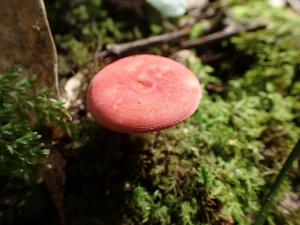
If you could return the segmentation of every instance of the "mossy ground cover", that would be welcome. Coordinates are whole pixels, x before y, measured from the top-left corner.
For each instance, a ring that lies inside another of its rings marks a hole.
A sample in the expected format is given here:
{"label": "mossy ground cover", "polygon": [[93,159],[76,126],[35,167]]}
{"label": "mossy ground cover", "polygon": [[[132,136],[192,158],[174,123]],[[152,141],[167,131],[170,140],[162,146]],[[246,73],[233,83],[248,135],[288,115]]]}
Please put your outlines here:
{"label": "mossy ground cover", "polygon": [[[50,96],[43,92],[35,97],[28,93],[34,80],[26,79],[12,88],[21,99],[20,107],[27,107],[23,115],[13,114],[15,98],[4,99],[0,94],[0,115],[2,126],[0,133],[0,146],[7,146],[1,155],[1,180],[7,183],[1,194],[4,198],[0,210],[0,220],[7,224],[58,224],[57,213],[45,186],[35,174],[38,159],[47,153],[46,149],[60,149],[66,161],[65,173],[64,204],[66,224],[80,225],[89,224],[165,224],[201,225],[212,224],[252,224],[271,184],[300,134],[300,87],[299,74],[300,52],[300,18],[289,9],[274,9],[261,0],[246,1],[229,1],[224,5],[212,3],[218,12],[213,24],[213,29],[222,28],[226,13],[239,24],[260,22],[266,24],[267,29],[242,34],[203,49],[193,49],[180,58],[198,77],[204,88],[202,104],[191,119],[176,127],[153,134],[141,135],[131,135],[114,133],[96,124],[87,114],[86,109],[73,109],[66,114],[55,100],[46,101]],[[130,41],[169,31],[179,26],[187,17],[167,20],[146,5],[140,13],[96,0],[83,1],[46,1],[51,24],[60,56],[60,76],[66,80],[76,71],[85,71],[87,82],[100,65],[94,62],[95,52],[110,43]],[[267,220],[267,224],[299,224],[300,209],[284,211],[279,207],[274,207]],[[283,201],[286,195],[299,192],[299,165],[294,165],[275,200]],[[50,123],[67,130],[67,137],[54,142],[43,128]],[[205,64],[200,57],[202,53],[227,52],[226,58]],[[20,72],[12,71],[1,77],[6,80],[0,86],[1,93],[8,92],[9,81],[14,84]],[[161,48],[150,47],[143,52],[166,54],[172,52],[172,46]],[[197,31],[201,25],[201,21],[193,28],[191,38],[210,31]],[[22,156],[20,148],[27,148],[30,153]],[[32,113],[40,118],[32,124]],[[129,13],[136,13],[135,17],[125,17]],[[18,164],[11,164],[10,158],[17,160]],[[73,122],[68,121],[70,116],[74,117]],[[8,128],[15,130],[7,132]],[[204,28],[207,21],[203,21]]]}

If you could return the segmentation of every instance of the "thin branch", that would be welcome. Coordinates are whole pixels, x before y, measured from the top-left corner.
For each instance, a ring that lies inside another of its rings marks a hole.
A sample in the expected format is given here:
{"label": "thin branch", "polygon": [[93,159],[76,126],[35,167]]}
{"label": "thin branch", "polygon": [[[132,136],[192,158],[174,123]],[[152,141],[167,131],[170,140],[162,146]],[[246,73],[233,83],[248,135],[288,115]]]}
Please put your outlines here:
{"label": "thin branch", "polygon": [[154,36],[147,38],[131,42],[119,44],[110,44],[106,46],[106,50],[105,51],[101,51],[98,55],[98,57],[102,57],[107,55],[109,54],[113,54],[120,55],[125,53],[129,51],[141,49],[150,46],[157,45],[165,43],[173,42],[183,37],[188,35],[190,31],[190,28],[184,28],[184,29],[160,35]]}
{"label": "thin branch", "polygon": [[244,32],[250,32],[266,28],[267,27],[263,24],[258,24],[254,25],[249,25],[245,27],[236,27],[238,26],[231,27],[231,26],[224,29],[220,31],[210,34],[207,35],[194,40],[189,40],[182,42],[180,48],[183,49],[197,47],[221,41]]}
{"label": "thin branch", "polygon": [[[189,35],[191,28],[184,28],[184,29],[172,32],[143,39],[131,42],[119,44],[113,44],[107,45],[106,50],[100,52],[95,56],[98,58],[102,58],[110,54],[121,55],[128,52],[135,50],[143,49],[147,47],[152,46],[159,45],[165,43],[171,43],[177,41],[186,36]],[[257,30],[264,29],[266,26],[262,24],[258,24],[254,25],[249,25],[245,27],[228,27],[221,31],[216,32],[202,37],[194,40],[188,40],[181,43],[178,47],[182,49],[197,47],[217,42],[227,39],[235,35],[245,32],[255,31]]]}

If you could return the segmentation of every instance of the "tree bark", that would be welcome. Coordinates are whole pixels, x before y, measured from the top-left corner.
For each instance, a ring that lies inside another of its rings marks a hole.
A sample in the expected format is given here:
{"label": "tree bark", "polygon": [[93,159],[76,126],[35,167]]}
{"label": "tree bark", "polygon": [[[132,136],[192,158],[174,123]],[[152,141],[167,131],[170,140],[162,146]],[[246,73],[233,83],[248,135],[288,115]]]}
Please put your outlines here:
{"label": "tree bark", "polygon": [[22,66],[27,74],[36,74],[38,78],[38,85],[46,85],[49,87],[56,87],[57,81],[57,55],[55,46],[49,25],[43,0],[30,0],[26,1],[22,0],[0,0],[0,51],[0,73],[14,66]]}

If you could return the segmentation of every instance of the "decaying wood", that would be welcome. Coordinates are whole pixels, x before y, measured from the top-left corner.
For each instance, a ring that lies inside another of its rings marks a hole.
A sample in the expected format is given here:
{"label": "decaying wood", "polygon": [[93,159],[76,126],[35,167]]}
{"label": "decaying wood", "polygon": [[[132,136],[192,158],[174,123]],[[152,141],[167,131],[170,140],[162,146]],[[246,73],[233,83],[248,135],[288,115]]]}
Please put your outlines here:
{"label": "decaying wood", "polygon": [[40,85],[46,85],[53,88],[57,82],[57,57],[56,50],[50,30],[43,0],[32,0],[28,1],[20,0],[0,0],[0,28],[1,32],[0,39],[0,72],[17,65],[24,67],[26,70],[25,72],[29,74],[36,74]]}
{"label": "decaying wood", "polygon": [[[172,32],[143,39],[131,42],[118,44],[111,44],[106,47],[106,50],[100,52],[96,57],[100,58],[104,57],[110,54],[120,55],[136,50],[145,48],[151,46],[159,45],[163,43],[170,43],[175,42],[190,34],[190,28],[184,28],[184,29]],[[239,26],[231,26],[224,29],[220,31],[213,33],[207,35],[194,40],[187,40],[180,43],[176,47],[180,49],[186,49],[191,48],[198,47],[209,44],[222,41],[243,32],[249,32],[258,30],[263,29],[266,27],[264,24],[256,24],[254,25],[248,25],[243,27]]]}

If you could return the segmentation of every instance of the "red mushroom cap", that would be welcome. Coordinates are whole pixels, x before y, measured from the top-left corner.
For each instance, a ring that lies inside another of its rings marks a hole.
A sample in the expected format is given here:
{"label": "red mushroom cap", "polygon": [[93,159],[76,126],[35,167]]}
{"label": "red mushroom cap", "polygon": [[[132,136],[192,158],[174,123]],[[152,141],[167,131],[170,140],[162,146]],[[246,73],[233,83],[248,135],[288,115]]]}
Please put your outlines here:
{"label": "red mushroom cap", "polygon": [[164,57],[153,55],[136,55],[123,58],[108,65],[98,72],[91,82],[88,88],[87,99],[87,103],[88,109],[92,116],[102,125],[115,131],[127,133],[143,133],[156,131],[174,126],[191,116],[196,110],[200,102],[201,96],[201,87],[198,80],[192,72],[183,65],[170,59]]}

